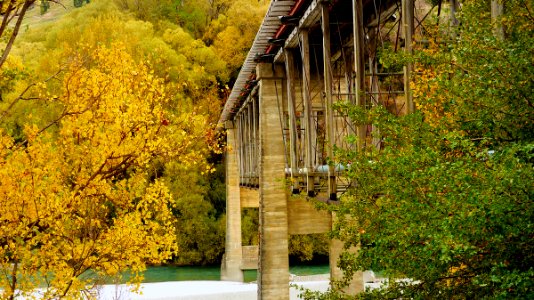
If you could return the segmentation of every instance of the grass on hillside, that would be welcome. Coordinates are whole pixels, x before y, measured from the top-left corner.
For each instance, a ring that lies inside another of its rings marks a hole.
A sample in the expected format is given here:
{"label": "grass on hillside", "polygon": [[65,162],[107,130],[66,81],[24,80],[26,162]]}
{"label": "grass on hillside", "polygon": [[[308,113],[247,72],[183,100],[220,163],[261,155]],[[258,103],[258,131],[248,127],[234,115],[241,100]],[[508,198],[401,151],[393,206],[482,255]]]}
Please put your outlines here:
{"label": "grass on hillside", "polygon": [[50,6],[46,13],[41,15],[41,2],[39,1],[36,2],[33,7],[29,8],[24,18],[21,28],[21,30],[26,30],[32,27],[42,25],[58,19],[65,14],[75,8],[72,0],[61,0],[60,4],[49,2]]}

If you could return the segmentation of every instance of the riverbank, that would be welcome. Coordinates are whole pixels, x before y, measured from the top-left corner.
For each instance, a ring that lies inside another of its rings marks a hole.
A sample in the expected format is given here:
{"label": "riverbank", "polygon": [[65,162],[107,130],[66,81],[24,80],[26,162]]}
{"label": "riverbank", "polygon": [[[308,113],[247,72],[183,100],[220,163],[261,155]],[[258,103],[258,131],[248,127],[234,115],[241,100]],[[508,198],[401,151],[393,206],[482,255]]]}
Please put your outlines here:
{"label": "riverbank", "polygon": [[[126,285],[105,285],[95,292],[98,299],[107,300],[129,299],[134,300],[220,300],[253,300],[257,299],[257,283],[248,283],[221,281],[180,281],[178,282],[145,283],[141,285],[142,294],[137,294],[130,291]],[[329,281],[325,280],[321,281],[312,281],[293,283],[295,285],[316,291],[326,291],[329,285]],[[290,299],[297,299],[300,292],[294,285],[290,289]]]}
{"label": "riverbank", "polygon": [[[107,284],[96,287],[90,291],[91,296],[100,300],[257,300],[257,282],[238,282],[211,280],[189,280],[187,281],[173,281],[145,283],[141,284],[138,292],[133,291],[131,286],[124,284]],[[301,275],[291,274],[290,281],[290,300],[297,300],[302,288],[313,291],[326,292],[329,287],[329,274]],[[376,277],[372,271],[364,272],[364,287],[373,289],[378,288],[384,284],[384,278]],[[43,299],[43,290],[37,289],[30,299]],[[23,300],[28,298],[21,297],[16,298]]]}
{"label": "riverbank", "polygon": [[[141,300],[257,300],[257,284],[225,281],[176,281],[174,282],[144,283],[141,286],[141,294],[134,293],[125,285],[104,285],[95,291],[95,295],[98,299],[107,300],[118,300],[122,299]],[[292,275],[290,286],[290,300],[299,300],[300,288],[310,289],[308,290],[326,292],[329,286],[329,274],[321,274],[319,275],[298,276]],[[382,283],[378,281],[368,282],[364,283],[366,288],[378,288]]]}

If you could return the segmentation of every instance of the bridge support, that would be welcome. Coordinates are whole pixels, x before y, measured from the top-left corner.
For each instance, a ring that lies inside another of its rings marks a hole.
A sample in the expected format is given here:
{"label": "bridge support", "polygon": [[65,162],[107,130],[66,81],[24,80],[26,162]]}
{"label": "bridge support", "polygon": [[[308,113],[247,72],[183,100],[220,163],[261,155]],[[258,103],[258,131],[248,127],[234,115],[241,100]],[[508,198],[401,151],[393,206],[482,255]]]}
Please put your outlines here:
{"label": "bridge support", "polygon": [[226,232],[225,253],[221,267],[221,280],[228,281],[238,281],[242,282],[244,280],[243,271],[241,270],[242,260],[241,216],[241,204],[239,178],[238,153],[236,131],[233,126],[233,122],[227,122],[227,141],[228,147],[226,153],[226,194],[227,198],[226,205]]}
{"label": "bridge support", "polygon": [[491,3],[491,16],[494,28],[493,27],[494,36],[500,40],[504,40],[505,35],[504,28],[500,19],[500,17],[502,17],[504,11],[504,7],[503,3],[496,0],[492,0]]}
{"label": "bridge support", "polygon": [[[332,159],[333,156],[333,150],[335,142],[334,127],[334,118],[332,88],[332,82],[333,76],[332,72],[330,32],[329,10],[327,2],[321,4],[321,22],[323,37],[323,59],[324,97],[326,118],[325,122],[326,128],[326,139],[328,143],[326,150],[327,156]],[[337,200],[337,191],[336,178],[333,164],[328,164],[328,194],[329,200]]]}
{"label": "bridge support", "polygon": [[[343,270],[339,268],[337,264],[344,250],[344,244],[342,241],[335,239],[331,239],[329,247],[329,256],[330,272],[331,280],[344,280],[344,275]],[[356,271],[348,284],[348,285],[343,288],[343,292],[349,295],[355,295],[364,291],[364,280],[362,271]],[[359,250],[359,246],[357,247],[352,247],[348,252],[355,253]],[[332,213],[332,221],[335,222],[336,218],[335,213]]]}
{"label": "bridge support", "polygon": [[[315,0],[311,1],[272,1],[267,14],[233,88],[220,120],[228,124],[227,187],[227,229],[226,252],[222,268],[222,279],[242,281],[244,269],[258,268],[258,299],[289,299],[289,274],[288,235],[322,233],[331,231],[333,215],[326,211],[317,211],[311,202],[302,193],[333,205],[347,198],[337,198],[347,190],[362,188],[345,172],[348,167],[332,163],[335,147],[360,151],[370,142],[380,147],[379,133],[372,124],[354,123],[346,114],[333,110],[333,104],[347,102],[365,109],[373,105],[382,105],[389,111],[398,115],[413,112],[415,108],[410,87],[410,78],[415,74],[411,63],[405,64],[403,72],[379,65],[376,54],[381,46],[394,44],[396,50],[413,53],[415,37],[421,40],[423,30],[417,31],[413,20],[422,12],[415,10],[415,0],[393,1],[382,1],[378,7],[375,2],[362,0],[332,1]],[[241,213],[243,208],[259,208],[259,246],[241,246]],[[343,241],[333,240],[330,244],[330,264],[332,280],[343,280],[343,271],[337,267],[340,256],[345,251]],[[363,272],[357,272],[343,291],[350,296],[364,290]],[[497,26],[502,7],[497,0],[492,0],[494,9],[492,15]],[[298,19],[296,26],[280,25],[280,15],[285,19]],[[495,35],[504,39],[503,27],[495,27]],[[458,0],[448,0],[452,5],[451,13],[455,10]],[[348,252],[355,253],[360,249],[353,247]],[[357,138],[345,138],[356,133]],[[257,265],[254,258],[258,254]]]}
{"label": "bridge support", "polygon": [[[402,6],[403,30],[405,41],[405,46],[404,51],[409,54],[413,54],[413,43],[414,21],[414,0],[402,0]],[[410,82],[413,70],[413,66],[412,63],[407,63],[404,67],[404,87],[406,102],[407,109],[407,113],[412,113],[415,111],[415,107],[410,86]],[[451,0],[451,4],[456,3],[456,0]],[[451,15],[453,10],[451,8]]]}
{"label": "bridge support", "polygon": [[260,198],[259,217],[259,247],[258,298],[264,300],[273,299],[280,300],[289,299],[289,273],[288,240],[287,193],[285,178],[285,155],[283,134],[280,125],[280,111],[282,103],[284,70],[282,66],[270,64],[258,64],[256,71],[257,80],[259,80],[259,113],[260,157],[259,194]]}

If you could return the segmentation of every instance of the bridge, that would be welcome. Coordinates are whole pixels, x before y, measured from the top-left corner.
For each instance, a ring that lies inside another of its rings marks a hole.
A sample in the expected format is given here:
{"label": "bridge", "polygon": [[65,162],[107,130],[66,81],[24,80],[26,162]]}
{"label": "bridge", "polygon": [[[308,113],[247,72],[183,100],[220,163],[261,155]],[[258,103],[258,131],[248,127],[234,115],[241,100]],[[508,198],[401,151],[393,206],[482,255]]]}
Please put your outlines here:
{"label": "bridge", "polygon": [[[219,124],[227,130],[226,166],[227,204],[226,250],[222,264],[222,280],[242,281],[244,269],[258,269],[258,299],[289,299],[288,235],[330,232],[335,214],[314,208],[317,201],[335,205],[348,189],[357,188],[346,175],[347,165],[331,163],[335,148],[354,149],[371,146],[379,148],[383,145],[373,134],[377,129],[371,124],[362,125],[354,124],[348,116],[334,109],[336,104],[347,103],[365,109],[379,104],[396,115],[407,114],[415,110],[410,89],[410,78],[416,75],[411,64],[386,67],[381,64],[377,56],[382,50],[412,52],[414,47],[426,45],[424,21],[428,16],[442,13],[441,2],[435,5],[423,0],[300,0],[296,1],[278,0],[272,1],[220,117]],[[241,213],[246,208],[259,210],[259,246],[243,246],[241,238]],[[340,279],[343,275],[336,263],[344,246],[341,241],[331,240],[330,245],[331,278]],[[457,24],[454,14],[458,6],[457,0],[450,0],[446,5],[449,15],[445,17],[452,27]],[[363,290],[362,274],[357,272],[346,292],[355,293]]]}

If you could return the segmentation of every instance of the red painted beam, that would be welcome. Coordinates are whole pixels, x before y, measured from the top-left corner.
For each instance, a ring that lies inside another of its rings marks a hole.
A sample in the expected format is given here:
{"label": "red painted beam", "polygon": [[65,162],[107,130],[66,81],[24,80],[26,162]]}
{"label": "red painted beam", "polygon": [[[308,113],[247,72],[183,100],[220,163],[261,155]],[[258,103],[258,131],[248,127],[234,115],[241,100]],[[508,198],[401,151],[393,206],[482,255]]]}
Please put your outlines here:
{"label": "red painted beam", "polygon": [[[305,1],[306,0],[298,0],[290,11],[288,15],[288,16],[292,16],[300,10]],[[287,25],[281,25],[275,34],[274,39],[277,39],[286,31]],[[270,45],[265,52],[265,54],[271,54],[271,51],[273,51],[275,47],[272,45]]]}

